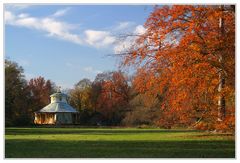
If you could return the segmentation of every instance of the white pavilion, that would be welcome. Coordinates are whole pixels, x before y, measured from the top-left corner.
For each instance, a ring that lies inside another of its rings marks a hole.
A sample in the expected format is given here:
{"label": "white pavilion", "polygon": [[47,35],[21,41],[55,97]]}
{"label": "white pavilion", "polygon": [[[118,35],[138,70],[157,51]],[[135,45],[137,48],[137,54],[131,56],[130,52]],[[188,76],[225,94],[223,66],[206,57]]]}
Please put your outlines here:
{"label": "white pavilion", "polygon": [[51,103],[40,110],[34,113],[35,115],[34,123],[37,124],[74,124],[78,123],[79,116],[79,112],[68,104],[67,101],[67,95],[63,93],[60,92],[60,89],[58,92],[51,95],[50,97],[51,99]]}

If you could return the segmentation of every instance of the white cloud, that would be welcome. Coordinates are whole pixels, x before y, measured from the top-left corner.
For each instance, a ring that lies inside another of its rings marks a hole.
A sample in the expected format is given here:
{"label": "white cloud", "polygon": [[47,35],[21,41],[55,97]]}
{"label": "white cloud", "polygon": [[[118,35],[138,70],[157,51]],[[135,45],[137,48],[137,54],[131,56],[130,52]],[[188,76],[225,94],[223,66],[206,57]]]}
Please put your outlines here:
{"label": "white cloud", "polygon": [[89,73],[94,73],[95,74],[102,73],[102,71],[94,69],[93,67],[89,66],[88,67],[84,67],[83,70]]}
{"label": "white cloud", "polygon": [[5,9],[8,10],[14,11],[13,10],[15,11],[18,10],[23,10],[30,7],[31,6],[33,5],[27,4],[7,4],[6,6],[5,4]]}
{"label": "white cloud", "polygon": [[23,14],[15,15],[11,12],[9,11],[5,11],[5,19],[6,23],[11,25],[29,28],[47,32],[47,36],[52,36],[62,40],[69,41],[78,44],[82,44],[82,40],[80,39],[79,35],[74,34],[69,31],[72,29],[74,29],[74,26],[70,24],[64,22],[58,21],[54,19],[49,17],[41,18],[32,17],[27,14]]}
{"label": "white cloud", "polygon": [[52,16],[55,17],[59,17],[65,15],[69,10],[69,8],[64,8],[66,9],[62,9],[55,12]]}
{"label": "white cloud", "polygon": [[135,34],[141,35],[145,33],[146,31],[146,29],[141,25],[137,25],[139,26],[136,26],[134,33]]}
{"label": "white cloud", "polygon": [[123,21],[125,22],[119,22],[116,27],[113,28],[114,31],[119,31],[128,29],[132,27],[135,23],[133,22],[127,21]]}
{"label": "white cloud", "polygon": [[[114,42],[116,38],[112,36],[111,36],[110,32],[97,30],[86,30],[82,33],[84,33],[84,37],[79,37],[81,36],[70,31],[75,28],[77,27],[75,25],[69,24],[65,22],[59,21],[50,16],[42,18],[32,17],[25,13],[22,13],[18,15],[16,15],[9,11],[5,11],[5,18],[6,24],[8,24],[16,26],[24,27],[41,31],[47,32],[47,36],[52,37],[82,45],[86,44],[97,48],[104,47],[106,47],[114,43]],[[61,10],[57,11],[54,15],[59,16],[65,13],[68,10],[64,9],[66,10]]]}
{"label": "white cloud", "polygon": [[118,28],[119,29],[124,29],[128,27],[130,23],[131,22],[120,22]]}
{"label": "white cloud", "polygon": [[87,67],[83,68],[84,70],[84,71],[88,72],[92,72],[93,70],[93,68],[91,67]]}
{"label": "white cloud", "polygon": [[35,18],[29,17],[25,17],[23,18],[19,18],[18,20],[18,18],[13,21],[13,25],[28,27],[29,28],[42,29],[42,27],[40,21],[39,21]]}
{"label": "white cloud", "polygon": [[[114,53],[117,54],[118,54],[127,50],[129,50],[129,49],[135,42],[138,37],[139,36],[126,36],[125,39],[119,41],[115,44],[114,49]],[[133,31],[133,35],[141,35],[145,33],[146,31],[146,29],[141,25],[137,25]]]}
{"label": "white cloud", "polygon": [[135,39],[128,37],[124,40],[123,41],[119,41],[114,47],[114,53],[117,54],[118,54],[124,51],[124,50],[128,50],[132,45]]}
{"label": "white cloud", "polygon": [[29,16],[28,14],[24,13],[20,14],[17,16],[20,18],[25,18]]}
{"label": "white cloud", "polygon": [[136,26],[134,22],[124,21],[126,22],[119,22],[117,26],[113,27],[107,31],[108,30],[99,30],[87,29],[83,31],[81,35],[73,32],[73,29],[76,29],[77,25],[67,23],[62,21],[56,20],[56,17],[62,16],[68,12],[69,8],[65,8],[57,11],[52,15],[45,17],[33,17],[26,13],[14,14],[14,12],[5,9],[5,20],[6,24],[32,29],[40,31],[45,32],[47,37],[52,37],[74,43],[80,45],[88,45],[97,48],[104,48],[109,47],[113,48],[114,52],[118,53],[127,49],[133,44],[137,37],[130,36],[123,40],[118,41],[118,36],[113,35],[111,32],[116,32],[116,35],[121,32],[126,33],[126,30],[133,34],[140,35],[145,33],[146,29],[141,25]]}
{"label": "white cloud", "polygon": [[7,24],[11,24],[15,19],[15,15],[13,14],[9,11],[5,11],[4,13],[4,17]]}
{"label": "white cloud", "polygon": [[87,30],[83,33],[85,33],[85,40],[88,44],[98,48],[101,47],[105,47],[114,43],[116,39],[115,37],[111,36],[111,34],[109,32],[105,31],[89,30]]}
{"label": "white cloud", "polygon": [[70,30],[74,28],[74,26],[63,22],[57,21],[53,19],[49,18],[45,18],[41,20],[41,25],[44,31],[48,32],[48,36],[53,36],[63,40],[69,41],[78,44],[82,44],[82,41],[79,35],[71,33]]}

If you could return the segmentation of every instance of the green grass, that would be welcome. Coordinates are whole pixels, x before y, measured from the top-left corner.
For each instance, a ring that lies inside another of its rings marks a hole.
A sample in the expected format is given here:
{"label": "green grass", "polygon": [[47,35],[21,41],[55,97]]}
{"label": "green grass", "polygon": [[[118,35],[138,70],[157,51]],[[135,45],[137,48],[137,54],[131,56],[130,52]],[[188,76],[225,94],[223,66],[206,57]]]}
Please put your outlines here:
{"label": "green grass", "polygon": [[120,128],[110,129],[112,128],[6,128],[5,135],[5,157],[8,158],[235,158],[235,143],[234,136],[227,134],[218,134],[189,130],[174,130],[152,129]]}

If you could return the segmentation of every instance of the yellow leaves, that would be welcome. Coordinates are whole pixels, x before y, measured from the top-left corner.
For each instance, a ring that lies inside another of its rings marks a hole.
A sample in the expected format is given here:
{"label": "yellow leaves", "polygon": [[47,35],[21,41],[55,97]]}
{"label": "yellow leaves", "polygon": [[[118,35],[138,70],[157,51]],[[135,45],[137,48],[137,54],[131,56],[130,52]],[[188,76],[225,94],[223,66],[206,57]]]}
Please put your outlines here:
{"label": "yellow leaves", "polygon": [[196,52],[200,52],[200,47],[196,44],[192,44],[188,47],[191,49]]}

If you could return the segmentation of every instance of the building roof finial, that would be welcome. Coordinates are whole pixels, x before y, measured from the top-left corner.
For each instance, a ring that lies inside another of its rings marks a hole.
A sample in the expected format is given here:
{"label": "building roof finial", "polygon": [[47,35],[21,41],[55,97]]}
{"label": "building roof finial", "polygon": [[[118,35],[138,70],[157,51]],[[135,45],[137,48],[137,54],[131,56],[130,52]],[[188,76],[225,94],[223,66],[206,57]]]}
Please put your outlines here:
{"label": "building roof finial", "polygon": [[61,93],[61,87],[60,85],[57,89],[57,92],[60,93]]}

